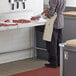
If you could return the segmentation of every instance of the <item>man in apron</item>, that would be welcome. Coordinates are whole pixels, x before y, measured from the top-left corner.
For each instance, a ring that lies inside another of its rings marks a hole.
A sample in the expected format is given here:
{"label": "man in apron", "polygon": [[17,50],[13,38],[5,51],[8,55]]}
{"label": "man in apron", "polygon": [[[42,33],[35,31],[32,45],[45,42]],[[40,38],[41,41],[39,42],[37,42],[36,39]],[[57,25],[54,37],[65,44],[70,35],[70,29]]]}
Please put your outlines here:
{"label": "man in apron", "polygon": [[65,5],[66,1],[64,0],[49,0],[50,9],[49,7],[48,11],[45,15],[49,18],[51,18],[56,12],[57,16],[57,17],[54,23],[52,37],[51,42],[46,41],[46,46],[48,53],[48,61],[49,63],[44,65],[47,67],[54,68],[55,68],[59,66],[60,66],[60,52],[59,43],[61,43],[62,39],[62,30],[64,27],[64,21],[63,12],[65,8]]}

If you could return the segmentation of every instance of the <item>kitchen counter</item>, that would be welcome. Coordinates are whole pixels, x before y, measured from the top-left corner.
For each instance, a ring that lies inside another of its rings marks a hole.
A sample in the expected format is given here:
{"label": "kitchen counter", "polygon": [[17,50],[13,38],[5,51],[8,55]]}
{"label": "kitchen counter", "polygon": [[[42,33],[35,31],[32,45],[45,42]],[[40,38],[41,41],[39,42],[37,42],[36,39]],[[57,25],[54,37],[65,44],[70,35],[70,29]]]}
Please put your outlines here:
{"label": "kitchen counter", "polygon": [[13,29],[25,28],[28,27],[41,26],[45,24],[46,20],[44,19],[40,19],[40,20],[29,22],[31,23],[18,23],[18,25],[14,26],[0,26],[0,31]]}
{"label": "kitchen counter", "polygon": [[63,15],[66,16],[72,17],[76,17],[76,11],[67,11],[69,12],[64,12]]}
{"label": "kitchen counter", "polygon": [[[0,26],[0,31],[13,29],[16,29],[28,27],[40,26],[45,24],[46,20],[45,19],[41,19],[37,21],[33,21],[30,23],[18,23],[18,25],[16,26]],[[69,12],[64,12],[63,15],[66,16],[72,17],[76,17],[76,11],[67,11]]]}

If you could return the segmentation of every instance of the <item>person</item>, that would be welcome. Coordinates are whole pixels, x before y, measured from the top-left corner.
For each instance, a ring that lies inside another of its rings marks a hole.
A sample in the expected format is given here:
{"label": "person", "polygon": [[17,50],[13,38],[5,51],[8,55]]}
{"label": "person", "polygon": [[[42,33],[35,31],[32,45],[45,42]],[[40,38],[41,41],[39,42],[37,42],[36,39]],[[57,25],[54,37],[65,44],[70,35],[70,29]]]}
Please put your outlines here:
{"label": "person", "polygon": [[55,68],[59,66],[60,66],[60,52],[59,43],[63,42],[62,41],[62,30],[64,27],[64,21],[63,12],[65,9],[65,5],[66,1],[64,0],[49,0],[49,4],[50,8],[48,9],[47,13],[44,14],[49,18],[51,18],[56,12],[57,16],[57,17],[54,23],[53,33],[52,34],[52,38],[51,42],[46,41],[46,46],[48,54],[48,61],[49,63],[44,65],[47,67],[54,68]]}

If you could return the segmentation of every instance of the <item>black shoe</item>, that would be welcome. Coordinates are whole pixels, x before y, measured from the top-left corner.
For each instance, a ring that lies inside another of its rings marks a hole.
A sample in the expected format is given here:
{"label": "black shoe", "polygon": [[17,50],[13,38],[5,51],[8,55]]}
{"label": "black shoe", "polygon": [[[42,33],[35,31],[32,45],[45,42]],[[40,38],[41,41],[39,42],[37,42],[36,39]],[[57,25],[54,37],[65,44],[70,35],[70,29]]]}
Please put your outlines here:
{"label": "black shoe", "polygon": [[57,66],[53,64],[45,64],[45,67],[52,68],[56,68]]}
{"label": "black shoe", "polygon": [[58,64],[58,67],[60,67],[60,64]]}
{"label": "black shoe", "polygon": [[58,68],[60,65],[60,60],[58,63]]}

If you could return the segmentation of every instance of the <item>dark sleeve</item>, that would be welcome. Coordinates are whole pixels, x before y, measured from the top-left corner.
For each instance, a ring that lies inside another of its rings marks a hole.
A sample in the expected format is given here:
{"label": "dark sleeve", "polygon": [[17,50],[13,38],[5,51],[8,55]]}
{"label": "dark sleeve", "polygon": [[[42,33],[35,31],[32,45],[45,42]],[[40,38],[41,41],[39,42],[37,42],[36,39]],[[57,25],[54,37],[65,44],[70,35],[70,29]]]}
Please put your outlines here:
{"label": "dark sleeve", "polygon": [[50,17],[53,16],[56,10],[57,2],[57,0],[49,0],[49,5],[50,7],[48,13],[50,16]]}

